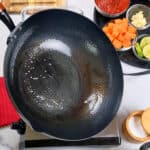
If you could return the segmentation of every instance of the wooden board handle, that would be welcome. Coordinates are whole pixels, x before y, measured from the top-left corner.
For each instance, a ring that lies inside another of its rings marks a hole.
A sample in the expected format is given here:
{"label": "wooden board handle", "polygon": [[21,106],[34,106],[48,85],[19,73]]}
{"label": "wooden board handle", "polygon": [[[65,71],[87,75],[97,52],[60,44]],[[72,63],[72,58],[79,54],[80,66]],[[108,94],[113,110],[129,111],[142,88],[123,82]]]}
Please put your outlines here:
{"label": "wooden board handle", "polygon": [[10,3],[11,4],[20,4],[29,3],[27,4],[32,3],[32,4],[35,3],[33,4],[40,3],[55,3],[58,1],[56,0],[11,0]]}
{"label": "wooden board handle", "polygon": [[[62,7],[66,7],[67,3],[67,0],[3,0],[3,3],[6,8],[8,12],[13,13],[20,13],[24,7],[28,6],[32,5],[31,6],[35,5],[35,6],[39,5],[40,7],[40,5],[43,6],[43,5],[46,6],[50,7],[51,8]],[[29,3],[30,2],[32,3]]]}

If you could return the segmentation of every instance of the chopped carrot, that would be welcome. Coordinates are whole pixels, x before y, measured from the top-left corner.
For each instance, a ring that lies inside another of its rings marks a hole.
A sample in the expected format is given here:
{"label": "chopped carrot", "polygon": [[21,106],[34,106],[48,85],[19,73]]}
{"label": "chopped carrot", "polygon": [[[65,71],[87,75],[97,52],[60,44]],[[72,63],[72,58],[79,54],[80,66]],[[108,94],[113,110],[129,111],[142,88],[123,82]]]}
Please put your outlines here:
{"label": "chopped carrot", "polygon": [[114,23],[110,22],[109,24],[108,22],[108,27],[110,28],[114,28]]}
{"label": "chopped carrot", "polygon": [[112,40],[113,42],[114,37],[110,34],[108,32],[107,36],[111,42]]}
{"label": "chopped carrot", "polygon": [[123,30],[127,31],[128,27],[128,23],[126,22],[125,22],[121,24],[122,26],[122,30]]}
{"label": "chopped carrot", "polygon": [[124,48],[125,47],[126,48],[131,46],[131,41],[129,41],[125,40],[122,44]]}
{"label": "chopped carrot", "polygon": [[124,37],[121,33],[118,37],[118,40],[122,42],[124,41]]}
{"label": "chopped carrot", "polygon": [[128,26],[124,24],[120,24],[119,28],[120,30],[119,29],[120,33],[121,34],[122,34],[126,33],[127,29]]}
{"label": "chopped carrot", "polygon": [[122,23],[122,19],[115,19],[114,22],[116,24]]}
{"label": "chopped carrot", "polygon": [[129,25],[128,28],[128,32],[136,34],[137,31],[136,30],[133,26]]}
{"label": "chopped carrot", "polygon": [[132,33],[131,34],[131,39],[135,39],[136,38],[136,34]]}
{"label": "chopped carrot", "polygon": [[127,41],[131,41],[132,38],[130,33],[126,32],[124,36],[124,39]]}
{"label": "chopped carrot", "polygon": [[108,28],[107,27],[103,27],[102,30],[104,33],[108,33]]}
{"label": "chopped carrot", "polygon": [[106,33],[111,34],[112,33],[112,29],[107,27],[104,27],[102,30]]}
{"label": "chopped carrot", "polygon": [[122,44],[119,40],[115,39],[113,41],[113,46],[118,49],[120,49],[122,46]]}
{"label": "chopped carrot", "polygon": [[128,24],[128,20],[125,18],[121,19],[116,19],[110,22],[105,26],[102,29],[104,33],[105,33],[112,43],[116,49],[119,49],[125,47],[130,47],[131,45],[131,40],[135,39],[136,37],[136,32],[137,32],[135,28],[132,26]]}
{"label": "chopped carrot", "polygon": [[119,30],[116,28],[114,28],[112,34],[112,35],[115,39],[119,34]]}
{"label": "chopped carrot", "polygon": [[123,22],[127,24],[128,24],[128,19],[127,18],[123,18],[122,21]]}

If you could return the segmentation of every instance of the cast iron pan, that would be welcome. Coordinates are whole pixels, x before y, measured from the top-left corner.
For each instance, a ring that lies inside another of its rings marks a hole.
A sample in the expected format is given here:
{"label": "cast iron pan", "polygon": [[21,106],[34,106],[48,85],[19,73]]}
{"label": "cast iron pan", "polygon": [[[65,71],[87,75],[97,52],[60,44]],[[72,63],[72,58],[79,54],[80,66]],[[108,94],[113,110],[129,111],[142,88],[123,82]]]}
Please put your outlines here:
{"label": "cast iron pan", "polygon": [[115,115],[120,105],[123,88],[122,72],[119,60],[113,47],[102,31],[92,22],[86,18],[78,14],[65,10],[53,9],[40,12],[32,16],[14,29],[13,24],[10,18],[3,7],[1,7],[1,17],[11,31],[13,28],[13,30],[9,38],[7,51],[5,56],[4,67],[4,73],[9,94],[12,100],[25,121],[31,124],[32,127],[36,130],[63,140],[77,140],[86,139],[96,134],[102,130],[108,125]]}

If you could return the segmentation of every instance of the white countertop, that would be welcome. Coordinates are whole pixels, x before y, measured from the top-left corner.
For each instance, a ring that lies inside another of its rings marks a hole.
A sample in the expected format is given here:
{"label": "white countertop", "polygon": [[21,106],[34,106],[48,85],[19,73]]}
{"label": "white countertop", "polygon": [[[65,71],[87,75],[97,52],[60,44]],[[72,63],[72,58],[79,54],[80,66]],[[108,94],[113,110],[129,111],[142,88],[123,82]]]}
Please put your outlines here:
{"label": "white countertop", "polygon": [[[139,110],[144,109],[148,107],[150,107],[150,99],[149,92],[150,86],[148,83],[150,80],[150,75],[145,75],[141,76],[130,76],[132,77],[126,76],[124,78],[124,91],[123,96],[122,103],[117,115],[119,122],[119,126],[121,131],[122,122],[127,115],[131,112],[135,110]],[[94,6],[93,4],[93,0],[69,0],[69,5],[76,6],[80,8],[84,11],[84,15],[88,17],[93,20],[93,10]],[[3,73],[3,60],[6,48],[6,40],[9,34],[9,32],[7,28],[0,22],[0,43],[1,47],[0,52],[0,74],[2,77]],[[15,131],[11,131],[8,129],[9,127],[4,129],[0,129],[0,144],[10,143],[14,143],[15,147],[14,150],[17,150],[16,145],[16,141],[18,141],[19,134],[18,136]],[[121,146],[117,147],[103,148],[97,148],[100,149],[108,149],[113,150],[111,149],[118,150],[138,150],[140,146],[140,144],[135,144],[128,142],[122,135],[122,142]],[[142,69],[137,68],[129,66],[123,63],[122,62],[122,67],[124,72],[141,71]],[[13,20],[16,24],[21,21],[21,17],[18,15],[12,15]],[[64,150],[69,149],[67,150],[83,149],[90,150],[97,149],[92,147],[88,148],[77,148],[71,147],[73,148],[64,148],[64,149]],[[63,148],[48,148],[49,149],[60,149],[62,150]],[[4,150],[5,149],[0,146],[0,150]],[[13,139],[12,136],[6,136],[9,135],[13,135]]]}

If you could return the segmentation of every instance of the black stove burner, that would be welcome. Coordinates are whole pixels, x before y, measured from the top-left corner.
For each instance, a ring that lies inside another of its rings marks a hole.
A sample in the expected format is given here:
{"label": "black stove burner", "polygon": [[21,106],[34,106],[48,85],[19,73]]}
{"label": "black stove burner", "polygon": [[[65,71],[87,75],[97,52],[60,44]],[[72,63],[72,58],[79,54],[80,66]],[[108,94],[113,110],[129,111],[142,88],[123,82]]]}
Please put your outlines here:
{"label": "black stove burner", "polygon": [[[48,139],[44,140],[46,139],[38,140],[28,140],[24,141],[25,143],[25,148],[42,147],[53,147],[58,146],[56,147],[65,146],[93,146],[91,145],[96,146],[112,145],[117,146],[121,144],[121,137],[117,136],[115,137],[95,137],[90,139],[79,141],[66,141],[54,139]],[[13,123],[11,128],[17,130],[20,135],[24,135],[26,130],[26,125],[24,121],[23,120],[19,120],[18,122]]]}
{"label": "black stove burner", "polygon": [[[120,60],[128,64],[133,66],[138,67],[145,69],[150,69],[150,63],[141,61],[134,56],[132,50],[130,49],[131,50],[120,52],[118,52],[118,57],[119,55]],[[110,18],[105,17],[99,14],[96,10],[95,8],[94,13],[94,20],[98,25],[101,28],[107,23],[110,21]],[[148,6],[150,6],[150,1],[148,0],[132,0],[131,3],[131,5],[139,3],[137,4],[144,4]],[[139,36],[141,34],[149,33],[150,35],[150,28],[148,28],[148,29],[140,31],[138,31]],[[117,17],[120,18],[125,17],[125,14],[122,14],[124,15]]]}
{"label": "black stove burner", "polygon": [[64,141],[55,139],[41,140],[34,140],[26,141],[25,144],[26,148],[41,147],[53,147],[58,146],[56,147],[65,146],[97,146],[112,145],[110,146],[114,145],[116,146],[121,144],[121,138],[119,137],[99,137],[95,138],[92,138],[87,140],[79,141]]}

